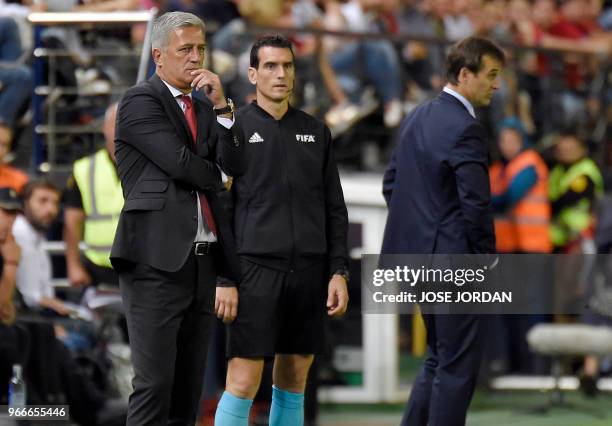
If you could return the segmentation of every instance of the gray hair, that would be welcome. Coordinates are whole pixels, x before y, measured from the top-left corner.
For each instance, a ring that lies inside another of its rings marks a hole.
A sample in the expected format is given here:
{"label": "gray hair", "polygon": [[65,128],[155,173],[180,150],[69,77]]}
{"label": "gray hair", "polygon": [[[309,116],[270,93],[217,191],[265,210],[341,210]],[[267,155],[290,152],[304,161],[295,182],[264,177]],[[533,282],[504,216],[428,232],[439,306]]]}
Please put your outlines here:
{"label": "gray hair", "polygon": [[151,44],[152,48],[163,49],[167,47],[169,43],[170,34],[175,30],[185,27],[196,27],[201,29],[203,34],[205,31],[205,25],[200,18],[193,14],[184,12],[175,11],[173,12],[168,12],[156,18],[153,24],[151,39]]}

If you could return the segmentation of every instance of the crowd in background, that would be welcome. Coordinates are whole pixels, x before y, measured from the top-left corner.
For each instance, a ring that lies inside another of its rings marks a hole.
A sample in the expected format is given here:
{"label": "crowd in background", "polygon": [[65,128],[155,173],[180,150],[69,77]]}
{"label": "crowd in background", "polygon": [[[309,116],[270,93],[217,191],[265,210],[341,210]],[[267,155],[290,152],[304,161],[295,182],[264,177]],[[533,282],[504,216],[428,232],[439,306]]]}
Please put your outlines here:
{"label": "crowd in background", "polygon": [[[292,103],[326,121],[332,132],[341,166],[380,170],[393,146],[395,131],[414,106],[438,94],[445,83],[444,56],[449,43],[471,35],[490,37],[505,46],[510,59],[490,110],[477,112],[490,131],[493,160],[491,174],[493,205],[497,215],[498,251],[509,253],[544,253],[582,250],[610,252],[609,219],[612,213],[604,195],[611,159],[612,90],[610,84],[612,41],[612,8],[609,0],[284,0],[93,0],[80,2],[76,0],[0,0],[0,187],[21,192],[38,165],[31,164],[32,116],[29,112],[33,86],[56,81],[59,87],[75,87],[79,90],[46,101],[58,102],[60,124],[101,123],[104,110],[117,98],[117,89],[131,86],[137,77],[134,64],[119,57],[95,57],[91,49],[139,49],[145,38],[144,24],[116,30],[50,26],[41,33],[41,42],[44,47],[67,49],[68,55],[57,60],[57,67],[46,68],[46,81],[34,81],[32,62],[33,37],[27,15],[37,11],[109,11],[150,9],[190,11],[202,17],[208,26],[208,62],[219,75],[229,95],[239,107],[253,101],[254,89],[247,78],[249,48],[264,26],[288,32],[294,43],[299,78]],[[44,298],[27,294],[32,283],[17,284],[28,304],[43,300],[43,308],[61,317],[66,308],[48,288]],[[81,137],[68,135],[72,149],[63,159],[68,166],[81,155],[91,154]],[[57,338],[70,346],[80,342],[70,327],[54,328]],[[0,300],[0,318],[7,325],[15,320],[7,300]],[[10,237],[1,247],[2,256],[17,262]],[[86,281],[81,270],[73,268],[67,274],[74,283]],[[600,368],[587,359],[585,371],[592,378]],[[524,369],[519,365],[499,369],[504,372]],[[541,226],[524,225],[535,216]],[[15,226],[24,228],[26,224],[21,218]],[[0,295],[6,299],[11,292],[3,290]],[[48,226],[38,232],[45,236]],[[47,188],[53,195],[60,190]]]}
{"label": "crowd in background", "polygon": [[[253,98],[253,88],[247,80],[248,48],[260,32],[256,26],[305,31],[290,33],[296,47],[300,79],[294,94],[294,104],[324,119],[339,141],[338,146],[352,152],[361,151],[366,141],[389,149],[394,130],[415,105],[436,94],[445,82],[443,58],[448,43],[472,35],[490,37],[506,46],[510,61],[490,112],[482,116],[493,134],[497,134],[499,122],[505,117],[517,116],[535,143],[562,128],[573,127],[589,143],[596,142],[602,151],[609,135],[610,110],[609,67],[612,42],[612,10],[605,0],[457,0],[453,1],[433,0],[261,0],[142,1],[128,0],[104,0],[79,3],[73,0],[42,1],[35,3],[2,0],[0,30],[0,79],[4,87],[0,95],[0,142],[14,139],[15,126],[23,114],[29,90],[15,90],[11,87],[32,88],[32,71],[27,66],[32,46],[32,30],[26,18],[30,11],[104,11],[150,9],[190,11],[202,17],[208,26],[209,60],[237,105],[244,105]],[[60,117],[67,124],[86,122],[102,112],[84,101],[93,94],[110,96],[113,88],[130,86],[135,78],[135,69],[122,57],[94,57],[89,49],[127,49],[140,46],[144,39],[144,24],[125,29],[93,31],[68,27],[46,27],[41,35],[43,47],[68,49],[69,56],[59,59],[55,72],[58,85],[78,87],[80,96],[64,96],[63,103],[80,105],[78,111]],[[360,36],[321,35],[318,31],[358,32]],[[521,47],[552,49],[556,51],[521,49]],[[365,160],[365,165],[381,165]]]}

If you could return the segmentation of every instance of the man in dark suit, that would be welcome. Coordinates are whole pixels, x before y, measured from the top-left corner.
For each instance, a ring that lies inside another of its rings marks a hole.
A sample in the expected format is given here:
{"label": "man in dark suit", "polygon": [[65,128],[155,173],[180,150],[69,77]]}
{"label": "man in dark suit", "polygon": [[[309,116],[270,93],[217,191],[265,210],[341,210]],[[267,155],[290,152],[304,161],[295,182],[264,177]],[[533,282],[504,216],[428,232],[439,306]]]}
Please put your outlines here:
{"label": "man in dark suit", "polygon": [[[226,321],[231,321],[237,313],[237,291],[235,287],[217,287],[215,301],[215,289],[218,273],[237,282],[239,278],[231,274],[239,269],[235,261],[231,228],[219,195],[224,190],[220,170],[234,176],[243,173],[242,144],[238,135],[233,135],[233,111],[225,99],[218,76],[202,68],[205,48],[204,23],[192,14],[173,12],[157,17],[152,30],[152,55],[156,65],[156,74],[147,81],[128,90],[120,102],[116,127],[116,161],[125,200],[111,254],[111,260],[118,273],[126,313],[135,373],[127,423],[131,425],[194,425],[204,374],[206,351],[214,312]],[[201,102],[191,98],[192,89],[205,91],[209,102]]]}
{"label": "man in dark suit", "polygon": [[[499,84],[499,75],[505,60],[503,52],[493,43],[485,39],[472,37],[459,42],[448,55],[446,67],[448,83],[439,96],[420,106],[401,124],[399,142],[384,177],[383,191],[389,210],[382,248],[382,254],[428,254],[495,253],[495,247],[488,172],[488,157],[485,128],[475,117],[474,107],[487,106]],[[401,425],[420,426],[463,425],[475,385],[481,356],[482,343],[479,333],[479,317],[475,315],[445,315],[425,314],[424,319],[427,332],[428,356],[415,383]]]}

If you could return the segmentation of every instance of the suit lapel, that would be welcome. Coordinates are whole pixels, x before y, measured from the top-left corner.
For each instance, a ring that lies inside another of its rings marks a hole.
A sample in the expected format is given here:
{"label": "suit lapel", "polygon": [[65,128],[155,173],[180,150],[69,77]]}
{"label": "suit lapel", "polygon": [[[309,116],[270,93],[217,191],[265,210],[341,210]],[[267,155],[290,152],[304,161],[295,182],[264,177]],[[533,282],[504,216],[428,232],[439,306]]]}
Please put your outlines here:
{"label": "suit lapel", "polygon": [[[184,114],[178,103],[162,80],[155,73],[149,80],[162,96],[162,103],[170,120],[178,132],[178,134],[187,145],[192,138],[190,130]],[[197,123],[200,123],[199,118]]]}

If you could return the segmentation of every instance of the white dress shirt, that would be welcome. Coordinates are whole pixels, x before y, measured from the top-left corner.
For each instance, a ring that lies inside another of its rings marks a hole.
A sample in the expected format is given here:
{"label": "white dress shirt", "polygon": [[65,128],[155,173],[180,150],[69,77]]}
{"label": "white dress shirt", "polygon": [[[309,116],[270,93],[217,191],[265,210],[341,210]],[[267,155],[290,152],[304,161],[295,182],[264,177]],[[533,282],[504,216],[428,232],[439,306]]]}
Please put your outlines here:
{"label": "white dress shirt", "polygon": [[32,226],[24,216],[20,214],[17,217],[13,225],[12,232],[17,243],[21,249],[21,256],[17,271],[16,282],[17,287],[22,295],[27,306],[31,308],[39,307],[40,301],[43,297],[52,298],[56,296],[52,282],[52,273],[50,257],[47,251],[43,248],[44,236]]}
{"label": "white dress shirt", "polygon": [[[216,242],[217,240],[216,236],[211,232],[203,218],[199,196],[197,193],[198,200],[197,205],[197,211],[198,223],[196,235],[193,242]],[[162,82],[166,85],[177,102],[182,111],[185,112],[186,106],[181,97],[185,95],[183,92],[168,83],[162,79]],[[234,123],[233,119],[217,116],[217,122],[227,129],[231,129]],[[186,96],[192,97],[191,92]]]}

